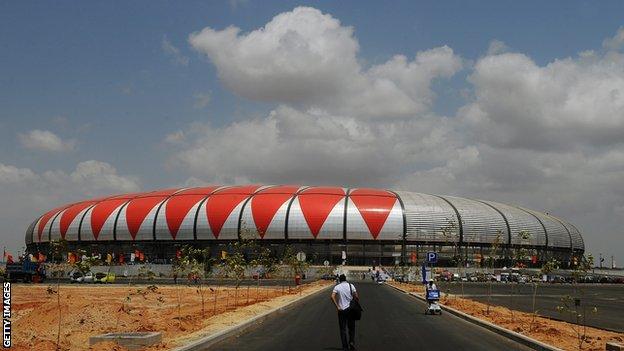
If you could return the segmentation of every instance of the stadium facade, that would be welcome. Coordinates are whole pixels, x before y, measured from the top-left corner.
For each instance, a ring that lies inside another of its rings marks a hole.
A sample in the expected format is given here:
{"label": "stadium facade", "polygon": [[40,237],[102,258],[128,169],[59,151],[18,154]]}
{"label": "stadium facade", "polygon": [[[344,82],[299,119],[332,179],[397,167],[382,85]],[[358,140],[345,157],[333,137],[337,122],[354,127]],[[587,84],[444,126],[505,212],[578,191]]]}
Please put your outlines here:
{"label": "stadium facade", "polygon": [[50,240],[66,239],[71,249],[81,248],[93,253],[113,253],[127,257],[138,248],[151,261],[165,262],[173,258],[178,247],[188,244],[210,248],[215,256],[242,235],[252,235],[278,254],[287,244],[304,253],[313,264],[321,264],[326,260],[334,264],[341,263],[345,254],[347,264],[368,265],[380,264],[391,265],[403,262],[422,262],[427,251],[439,252],[444,265],[462,258],[471,265],[484,264],[485,257],[497,257],[497,265],[508,265],[520,247],[527,253],[521,259],[527,265],[538,265],[548,259],[555,258],[568,265],[584,253],[584,242],[579,230],[568,222],[549,214],[495,202],[409,192],[362,188],[245,185],[241,186],[211,186],[119,195],[83,201],[55,208],[35,220],[26,231],[27,252],[47,252]]}

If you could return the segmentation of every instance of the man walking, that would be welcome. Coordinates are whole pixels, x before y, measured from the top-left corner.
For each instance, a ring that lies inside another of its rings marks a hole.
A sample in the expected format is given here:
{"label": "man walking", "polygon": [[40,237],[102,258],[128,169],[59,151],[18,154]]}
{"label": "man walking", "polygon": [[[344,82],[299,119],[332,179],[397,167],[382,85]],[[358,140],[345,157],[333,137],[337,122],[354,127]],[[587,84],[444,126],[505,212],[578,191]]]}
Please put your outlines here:
{"label": "man walking", "polygon": [[[352,299],[359,299],[355,286],[346,281],[346,276],[342,273],[339,277],[339,283],[333,289],[331,298],[337,309],[341,341],[343,350],[355,350],[355,319],[352,318],[350,314],[349,307]],[[347,340],[347,326],[349,331],[349,337]]]}

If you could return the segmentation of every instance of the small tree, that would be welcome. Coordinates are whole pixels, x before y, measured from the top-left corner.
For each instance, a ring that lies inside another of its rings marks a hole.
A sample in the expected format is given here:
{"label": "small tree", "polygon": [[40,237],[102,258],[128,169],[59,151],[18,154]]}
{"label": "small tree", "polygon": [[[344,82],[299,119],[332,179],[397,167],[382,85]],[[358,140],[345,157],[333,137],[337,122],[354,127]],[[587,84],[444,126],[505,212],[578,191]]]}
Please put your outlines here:
{"label": "small tree", "polygon": [[[520,241],[520,243],[517,247],[513,249],[512,254],[511,268],[522,267],[522,262],[526,257],[528,253],[526,247],[529,243],[532,235],[529,231],[523,230],[518,233],[518,237]],[[511,290],[510,299],[510,309],[512,321],[514,318],[514,311],[515,293],[518,282],[514,280],[511,274],[510,276],[511,280],[510,285]],[[513,269],[512,272],[513,275]]]}
{"label": "small tree", "polygon": [[179,283],[179,279],[183,276],[186,269],[180,257],[179,258],[176,254],[176,258],[173,262],[172,267],[172,274],[174,278],[174,283],[176,291],[177,299],[177,308],[178,314],[177,318],[179,327],[181,324],[181,295]]}
{"label": "small tree", "polygon": [[47,290],[48,294],[56,294],[57,298],[58,320],[58,324],[56,346],[56,350],[60,350],[60,339],[62,320],[62,310],[60,300],[60,278],[65,275],[67,264],[64,262],[68,252],[68,243],[63,239],[49,241],[49,245],[51,258],[55,263],[52,268],[52,273],[56,278],[56,290],[49,286]]}
{"label": "small tree", "polygon": [[459,245],[458,227],[458,223],[450,218],[445,218],[447,225],[442,228],[442,234],[446,244],[451,244],[453,247],[453,253],[452,262],[456,265],[460,278],[461,296],[464,297],[464,286],[462,278],[463,276],[463,267],[465,266],[464,257],[461,252],[461,249]]}
{"label": "small tree", "polygon": [[249,267],[253,265],[258,255],[259,246],[257,245],[256,238],[258,233],[248,229],[244,226],[243,226],[238,240],[230,244],[228,252],[226,256],[222,261],[222,267],[227,277],[235,279],[235,305],[237,305],[238,297],[238,292],[240,285],[245,278],[245,274]]}
{"label": "small tree", "polygon": [[137,273],[137,277],[141,279],[148,279],[146,280],[151,281],[155,278],[156,274],[147,264],[143,264],[142,266],[138,268]]}
{"label": "small tree", "polygon": [[[559,262],[553,258],[543,264],[540,270],[540,274],[548,276],[552,272],[557,269],[559,269]],[[538,287],[538,282],[533,282],[533,288],[532,307],[533,315],[530,330],[532,330],[534,326],[535,321],[538,311],[536,308],[536,299]]]}
{"label": "small tree", "polygon": [[260,249],[259,254],[255,262],[257,264],[262,267],[265,277],[270,278],[272,274],[276,272],[278,268],[278,262],[277,258],[270,248],[265,247]]}
{"label": "small tree", "polygon": [[[205,313],[205,295],[204,280],[214,275],[215,273],[214,266],[217,261],[215,258],[211,257],[211,253],[209,248],[205,248],[198,251],[199,258],[199,263],[198,268],[202,273],[199,278],[204,278],[199,281],[199,288],[198,292],[200,293],[202,301],[202,313]],[[216,292],[215,294],[215,301],[216,299]]]}
{"label": "small tree", "polygon": [[[259,254],[255,260],[253,261],[253,265],[259,268],[261,267],[264,274],[266,278],[271,277],[274,273],[278,271],[278,262],[276,257],[273,253],[268,247],[264,247],[259,249]],[[256,293],[259,297],[260,282],[262,277],[260,270],[258,270],[257,289]]]}
{"label": "small tree", "polygon": [[285,272],[290,273],[290,278],[295,278],[297,275],[302,276],[307,270],[310,264],[303,260],[299,260],[295,251],[291,246],[287,246],[284,252],[284,255],[282,261],[289,269]]}
{"label": "small tree", "polygon": [[212,265],[214,261],[210,257],[210,253],[208,249],[197,249],[189,245],[182,247],[180,257],[178,260],[178,266],[183,273],[188,272],[190,278],[198,283],[197,288],[197,293],[200,295],[202,307],[202,317],[205,317],[205,291],[203,282],[205,277],[212,272]]}
{"label": "small tree", "polygon": [[405,280],[405,278],[409,271],[409,266],[407,266],[407,264],[402,263],[400,264],[395,264],[394,269],[393,267],[393,272],[398,272],[398,273],[402,278],[404,282]]}
{"label": "small tree", "polygon": [[231,245],[231,250],[229,250],[226,256],[223,261],[223,268],[226,273],[227,277],[235,280],[235,287],[238,288],[242,282],[245,276],[245,270],[247,263],[244,252],[241,245],[237,241]]}
{"label": "small tree", "polygon": [[76,252],[77,259],[72,263],[70,261],[70,265],[72,269],[78,271],[83,277],[90,272],[92,267],[98,263],[98,258],[91,256],[86,256],[84,250],[79,249]]}
{"label": "small tree", "polygon": [[[116,331],[119,324],[120,314],[123,313],[130,314],[132,310],[131,302],[134,296],[140,296],[144,299],[147,299],[148,295],[153,294],[162,294],[158,291],[158,287],[155,285],[150,285],[145,288],[138,288],[134,291],[128,288],[128,292],[125,297],[121,307],[118,311],[115,326]],[[156,299],[160,304],[164,303],[164,299],[161,295]]]}
{"label": "small tree", "polygon": [[[567,295],[561,298],[562,304],[556,308],[561,313],[568,314],[573,321],[572,328],[577,337],[578,345],[578,350],[582,350],[583,344],[587,338],[587,326],[586,328],[587,311],[585,306],[582,302],[582,297],[584,297],[584,289],[578,284],[581,278],[584,278],[594,265],[594,257],[590,254],[579,258],[575,258],[574,270],[572,271],[573,285],[573,295]],[[593,306],[590,310],[591,314],[596,314],[598,311],[596,306]]]}
{"label": "small tree", "polygon": [[[493,274],[493,270],[496,262],[496,258],[498,258],[499,250],[503,233],[502,230],[499,230],[492,244],[491,244],[489,256],[487,260],[488,265],[490,270],[489,274]],[[492,282],[492,276],[488,277],[487,307],[486,314],[489,315],[490,311],[491,302]]]}
{"label": "small tree", "polygon": [[327,266],[323,266],[319,271],[320,274],[326,276],[332,276],[336,268],[337,267],[329,265]]}

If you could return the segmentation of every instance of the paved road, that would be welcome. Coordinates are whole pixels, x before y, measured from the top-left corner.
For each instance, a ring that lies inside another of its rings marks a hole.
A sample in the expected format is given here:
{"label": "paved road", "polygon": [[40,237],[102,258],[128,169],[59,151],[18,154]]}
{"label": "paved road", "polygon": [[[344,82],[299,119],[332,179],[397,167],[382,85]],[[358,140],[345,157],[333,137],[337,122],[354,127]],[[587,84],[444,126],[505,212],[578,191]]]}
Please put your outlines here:
{"label": "paved road", "polygon": [[[471,324],[449,314],[438,316],[424,315],[425,303],[387,286],[368,283],[356,283],[364,310],[363,319],[356,324],[356,342],[358,350],[433,350],[438,351],[455,350],[527,350],[527,348],[486,330]],[[257,350],[341,350],[336,311],[327,293],[317,296],[279,317],[269,321],[247,333],[214,346],[212,350],[238,350],[242,351]]]}
{"label": "paved road", "polygon": [[[624,285],[602,284],[584,284],[580,287],[583,292],[581,302],[589,311],[595,306],[598,312],[595,314],[587,312],[587,324],[593,326],[624,332]],[[574,287],[569,284],[539,284],[538,289],[538,296],[536,300],[536,307],[538,314],[557,319],[572,321],[571,316],[558,312],[556,307],[562,305],[561,300],[563,296],[574,295]],[[514,284],[515,290],[513,300],[511,296],[511,284],[497,283],[492,285],[491,304],[509,307],[526,312],[532,312],[532,304],[533,284]],[[487,283],[464,283],[464,293],[466,297],[483,302],[487,302]],[[461,287],[459,283],[440,283],[439,287],[444,291],[450,291],[455,294],[461,294]]]}

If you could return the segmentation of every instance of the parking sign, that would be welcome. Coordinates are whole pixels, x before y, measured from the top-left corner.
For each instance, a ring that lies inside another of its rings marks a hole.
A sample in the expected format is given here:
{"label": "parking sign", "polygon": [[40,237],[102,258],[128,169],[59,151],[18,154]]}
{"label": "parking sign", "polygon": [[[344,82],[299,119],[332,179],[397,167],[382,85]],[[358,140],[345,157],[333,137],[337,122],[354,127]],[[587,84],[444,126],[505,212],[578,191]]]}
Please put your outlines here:
{"label": "parking sign", "polygon": [[427,263],[433,264],[437,262],[437,258],[438,256],[436,252],[428,252],[427,255]]}

